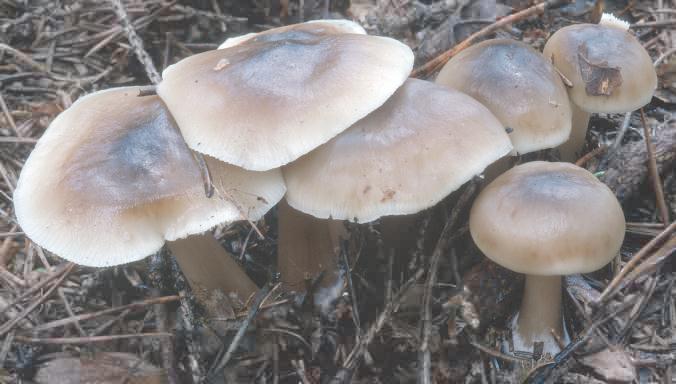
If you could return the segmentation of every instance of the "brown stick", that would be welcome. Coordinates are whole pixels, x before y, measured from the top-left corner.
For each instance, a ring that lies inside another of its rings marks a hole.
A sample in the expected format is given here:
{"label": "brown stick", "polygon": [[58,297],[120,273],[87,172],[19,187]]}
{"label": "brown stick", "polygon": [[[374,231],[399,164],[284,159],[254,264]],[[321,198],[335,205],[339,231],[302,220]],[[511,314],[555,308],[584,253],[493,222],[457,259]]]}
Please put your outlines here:
{"label": "brown stick", "polygon": [[102,342],[133,338],[146,337],[173,337],[173,334],[169,333],[141,333],[137,334],[129,334],[117,335],[99,336],[77,337],[53,338],[34,338],[22,336],[15,336],[15,340],[18,342],[30,344],[56,345],[73,344],[85,344],[97,342]]}
{"label": "brown stick", "polygon": [[648,155],[648,166],[656,197],[656,204],[660,212],[660,215],[664,224],[667,225],[669,222],[669,212],[666,203],[661,180],[657,167],[654,145],[652,143],[652,139],[645,120],[645,116],[643,108],[641,108],[640,113],[644,134]]}
{"label": "brown stick", "polygon": [[637,252],[636,252],[632,258],[613,279],[604,290],[598,300],[599,305],[604,302],[613,295],[623,279],[648,253],[668,239],[676,230],[676,221],[670,224],[667,228],[649,242]]}
{"label": "brown stick", "polygon": [[412,72],[411,77],[426,77],[433,73],[446,63],[447,61],[461,51],[469,47],[479,39],[488,35],[510,24],[544,12],[547,7],[551,7],[568,1],[556,0],[547,0],[511,15],[505,17],[471,35],[461,42],[452,48],[446,51]]}
{"label": "brown stick", "polygon": [[82,314],[66,318],[53,321],[36,326],[31,330],[36,332],[70,324],[76,322],[89,320],[97,317],[111,314],[120,311],[140,309],[148,306],[160,303],[167,303],[177,301],[181,298],[175,294],[171,296],[157,297],[138,302],[90,313]]}
{"label": "brown stick", "polygon": [[0,336],[5,334],[14,328],[14,327],[19,321],[25,317],[36,308],[43,302],[53,293],[56,288],[58,288],[75,266],[75,263],[68,263],[68,265],[64,271],[61,275],[55,282],[40,298],[36,300],[16,317],[2,325],[0,328]]}
{"label": "brown stick", "polygon": [[575,162],[575,165],[582,167],[589,161],[596,156],[606,151],[608,147],[606,145],[602,145],[598,147],[589,152],[580,158]]}

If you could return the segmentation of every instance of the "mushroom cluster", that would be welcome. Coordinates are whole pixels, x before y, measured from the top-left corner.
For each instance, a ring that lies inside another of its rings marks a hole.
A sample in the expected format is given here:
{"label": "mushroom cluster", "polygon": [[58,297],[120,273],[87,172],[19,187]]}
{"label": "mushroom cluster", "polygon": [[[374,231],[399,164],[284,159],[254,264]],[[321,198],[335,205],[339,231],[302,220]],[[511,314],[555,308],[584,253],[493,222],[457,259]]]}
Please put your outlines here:
{"label": "mushroom cluster", "polygon": [[[409,78],[414,55],[406,45],[389,38],[367,35],[361,26],[348,21],[323,20],[282,27],[226,40],[218,49],[191,56],[167,68],[154,96],[139,96],[139,87],[125,87],[86,95],[53,121],[26,162],[14,195],[17,218],[25,233],[38,244],[64,258],[87,266],[110,266],[136,261],[159,250],[166,242],[201,301],[207,302],[218,292],[248,297],[257,287],[207,230],[219,224],[242,220],[257,220],[279,202],[278,268],[287,289],[302,290],[304,281],[330,271],[327,286],[341,285],[335,259],[343,220],[363,222],[414,214],[431,207],[492,165],[496,179],[481,192],[470,213],[470,233],[482,253],[504,266],[527,275],[524,299],[513,330],[515,348],[529,351],[535,341],[545,342],[545,352],[557,352],[550,330],[566,335],[561,313],[561,274],[589,272],[603,266],[618,252],[624,233],[624,215],[614,195],[589,172],[567,163],[530,162],[511,169],[506,157],[556,147],[581,134],[575,119],[579,111],[621,111],[645,105],[654,87],[654,71],[634,78],[623,74],[645,64],[644,52],[622,54],[604,45],[622,51],[634,49],[634,37],[615,27],[584,25],[564,28],[552,36],[543,55],[524,44],[508,40],[490,40],[465,50],[446,64],[434,83]],[[215,188],[213,198],[204,193],[205,180]],[[568,91],[560,75],[573,84]]]}

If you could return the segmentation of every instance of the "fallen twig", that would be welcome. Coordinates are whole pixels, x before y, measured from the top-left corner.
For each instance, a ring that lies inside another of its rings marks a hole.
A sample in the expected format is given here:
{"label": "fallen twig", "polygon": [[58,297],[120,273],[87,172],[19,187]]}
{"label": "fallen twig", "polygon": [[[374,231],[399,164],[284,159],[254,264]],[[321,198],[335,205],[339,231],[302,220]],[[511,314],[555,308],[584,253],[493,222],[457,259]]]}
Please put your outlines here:
{"label": "fallen twig", "polygon": [[124,339],[147,337],[173,337],[173,334],[169,333],[154,333],[145,333],[131,334],[115,335],[99,336],[77,337],[51,338],[35,338],[16,335],[14,339],[18,342],[30,344],[56,345],[75,344],[86,344],[100,342],[114,341]]}
{"label": "fallen twig", "polygon": [[607,301],[614,294],[615,294],[623,279],[645,256],[655,248],[670,238],[672,234],[676,231],[676,220],[663,230],[659,235],[655,237],[636,253],[635,253],[631,259],[613,279],[601,294],[598,300],[599,305]]}
{"label": "fallen twig", "polygon": [[666,203],[661,180],[657,167],[654,144],[652,144],[651,135],[646,123],[643,107],[640,110],[640,115],[644,133],[644,137],[647,149],[648,157],[648,167],[651,178],[653,182],[653,186],[656,197],[656,204],[659,210],[662,221],[666,226],[669,222],[669,212]]}
{"label": "fallen twig", "polygon": [[424,78],[433,73],[446,63],[451,58],[461,51],[467,48],[473,44],[479,39],[484,37],[510,24],[544,12],[547,8],[557,6],[569,2],[566,0],[547,0],[516,13],[505,17],[483,28],[470,36],[452,48],[444,52],[438,56],[412,72],[411,77],[417,77]]}

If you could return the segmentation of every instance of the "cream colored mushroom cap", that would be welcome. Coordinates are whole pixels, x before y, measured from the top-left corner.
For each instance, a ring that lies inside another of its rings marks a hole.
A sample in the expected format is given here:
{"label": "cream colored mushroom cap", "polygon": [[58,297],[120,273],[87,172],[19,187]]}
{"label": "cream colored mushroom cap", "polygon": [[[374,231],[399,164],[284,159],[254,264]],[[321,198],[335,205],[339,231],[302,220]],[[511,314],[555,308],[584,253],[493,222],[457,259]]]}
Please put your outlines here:
{"label": "cream colored mushroom cap", "polygon": [[470,232],[477,246],[488,258],[513,271],[534,275],[562,275],[591,272],[607,264],[620,250],[625,231],[625,220],[621,206],[610,189],[584,169],[569,163],[554,163],[535,161],[514,167],[498,177],[483,190],[475,201],[470,214]]}
{"label": "cream colored mushroom cap", "polygon": [[462,51],[447,63],[436,78],[436,83],[448,86],[470,95],[486,106],[507,127],[513,129],[509,135],[516,152],[523,154],[539,150],[555,147],[568,140],[570,134],[572,114],[567,91],[556,69],[541,54],[522,42],[505,39],[497,39],[485,41]]}
{"label": "cream colored mushroom cap", "polygon": [[489,164],[512,151],[512,146],[502,125],[485,107],[471,97],[454,90],[426,81],[409,79],[384,105],[324,145],[283,168],[287,189],[286,199],[293,208],[319,218],[330,218],[369,222],[382,216],[412,214],[432,206],[485,169]]}
{"label": "cream colored mushroom cap", "polygon": [[327,141],[384,103],[387,99],[407,78],[413,65],[413,54],[407,46],[390,38],[352,34],[320,36],[314,39],[258,42],[237,45],[230,48],[207,52],[189,57],[167,68],[163,74],[164,79],[157,88],[158,95],[163,99],[174,116],[189,147],[234,165],[253,170],[273,169],[292,161]]}
{"label": "cream colored mushroom cap", "polygon": [[587,112],[619,113],[635,110],[649,103],[657,86],[657,76],[650,57],[637,39],[629,32],[617,27],[593,24],[579,24],[565,27],[554,33],[546,43],[543,53],[573,85],[569,92],[571,101]]}
{"label": "cream colored mushroom cap", "polygon": [[173,240],[204,231],[218,224],[248,218],[255,221],[283,197],[285,188],[280,171],[251,172],[211,159],[207,159],[217,195],[206,199],[200,173],[191,152],[185,144],[172,118],[159,98],[155,96],[138,97],[139,87],[125,87],[93,93],[80,99],[55,119],[40,139],[23,167],[14,195],[15,214],[24,232],[39,245],[64,258],[82,265],[102,267],[127,263],[143,258],[159,250],[166,240]]}
{"label": "cream colored mushroom cap", "polygon": [[366,35],[366,32],[362,26],[355,22],[349,20],[339,19],[329,19],[325,20],[314,20],[303,23],[289,25],[258,32],[250,33],[243,35],[226,39],[217,49],[228,48],[242,43],[246,41],[263,41],[286,40],[302,40],[311,39],[321,35],[350,33]]}

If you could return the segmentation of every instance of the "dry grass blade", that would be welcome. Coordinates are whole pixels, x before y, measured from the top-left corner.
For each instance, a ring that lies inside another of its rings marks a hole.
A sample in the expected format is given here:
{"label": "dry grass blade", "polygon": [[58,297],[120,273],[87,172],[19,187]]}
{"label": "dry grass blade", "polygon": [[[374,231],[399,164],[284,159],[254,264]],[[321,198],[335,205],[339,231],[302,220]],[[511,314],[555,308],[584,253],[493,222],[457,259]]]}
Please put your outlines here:
{"label": "dry grass blade", "polygon": [[76,265],[72,263],[68,263],[68,265],[62,273],[61,275],[55,282],[41,297],[36,300],[16,317],[2,325],[0,328],[0,336],[4,335],[8,332],[12,330],[17,323],[31,312],[36,308],[50,296],[60,285]]}
{"label": "dry grass blade", "polygon": [[77,344],[86,344],[104,342],[115,341],[125,339],[149,337],[157,337],[162,338],[173,337],[173,334],[164,332],[156,332],[154,333],[124,334],[120,335],[94,336],[82,337],[72,337],[50,338],[37,338],[21,336],[15,336],[16,341],[23,343],[31,344],[54,345]]}

